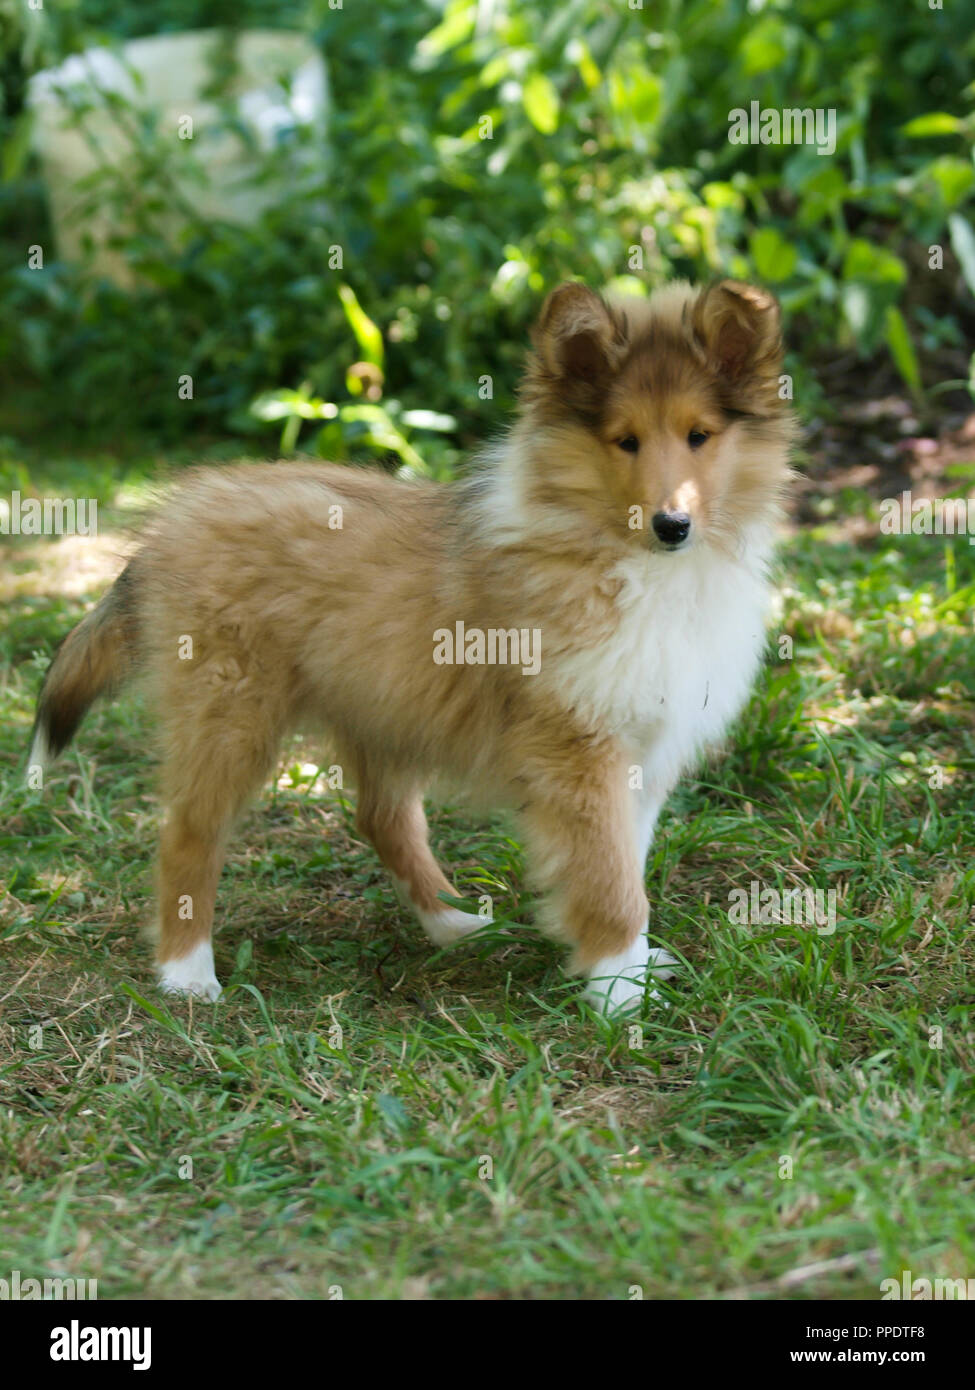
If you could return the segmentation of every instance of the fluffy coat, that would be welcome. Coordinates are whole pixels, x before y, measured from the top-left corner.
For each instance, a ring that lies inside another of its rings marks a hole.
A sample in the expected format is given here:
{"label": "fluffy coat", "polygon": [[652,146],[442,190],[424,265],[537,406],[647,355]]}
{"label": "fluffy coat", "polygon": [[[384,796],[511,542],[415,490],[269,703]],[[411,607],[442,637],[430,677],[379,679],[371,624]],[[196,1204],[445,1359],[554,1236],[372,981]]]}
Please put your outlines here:
{"label": "fluffy coat", "polygon": [[512,807],[519,817],[543,930],[572,947],[571,968],[589,975],[591,1000],[610,1010],[638,1005],[650,970],[668,962],[648,948],[644,865],[658,811],[681,772],[724,732],[746,699],[763,651],[770,564],[794,420],[779,391],[782,351],[776,301],[756,288],[725,280],[704,290],[672,285],[649,298],[606,301],[580,285],[566,284],[549,296],[536,327],[516,423],[463,482],[446,487],[348,466],[285,463],[198,470],[151,520],[139,549],[108,595],[67,637],[49,670],[39,703],[31,763],[44,763],[68,742],[91,700],[138,672],[161,722],[164,821],[160,836],[158,958],[163,988],[213,998],[219,991],[210,943],[218,878],[233,820],[274,769],[281,739],[295,727],[322,731],[357,794],[358,823],[433,941],[444,945],[483,924],[442,902],[455,892],[429,850],[422,798],[433,783],[463,788],[481,802]]}

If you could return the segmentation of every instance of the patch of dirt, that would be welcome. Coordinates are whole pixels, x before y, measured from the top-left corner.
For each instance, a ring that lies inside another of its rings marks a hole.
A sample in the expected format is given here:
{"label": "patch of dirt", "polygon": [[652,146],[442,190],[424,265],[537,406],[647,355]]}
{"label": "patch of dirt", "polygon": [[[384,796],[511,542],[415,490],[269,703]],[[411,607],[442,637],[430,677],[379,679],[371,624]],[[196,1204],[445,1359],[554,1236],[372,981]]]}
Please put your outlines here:
{"label": "patch of dirt", "polygon": [[[830,420],[816,420],[807,427],[804,438],[808,456],[795,487],[795,518],[799,525],[821,524],[824,516],[822,501],[851,490],[861,492],[878,502],[910,491],[914,499],[932,499],[953,496],[975,496],[975,410],[951,407],[922,418],[908,397],[894,393],[871,393],[841,403]],[[853,518],[848,525],[853,537],[876,535],[876,525],[865,518]]]}

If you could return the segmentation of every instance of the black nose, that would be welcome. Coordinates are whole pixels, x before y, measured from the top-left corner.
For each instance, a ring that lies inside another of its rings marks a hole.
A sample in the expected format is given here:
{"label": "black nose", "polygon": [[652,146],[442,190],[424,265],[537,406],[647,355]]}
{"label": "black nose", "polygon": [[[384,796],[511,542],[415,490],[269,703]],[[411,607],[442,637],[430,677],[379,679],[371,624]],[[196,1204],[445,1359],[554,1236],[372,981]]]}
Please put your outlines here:
{"label": "black nose", "polygon": [[662,511],[655,514],[652,519],[653,531],[660,541],[669,546],[676,546],[681,544],[688,536],[691,526],[691,519],[686,513]]}

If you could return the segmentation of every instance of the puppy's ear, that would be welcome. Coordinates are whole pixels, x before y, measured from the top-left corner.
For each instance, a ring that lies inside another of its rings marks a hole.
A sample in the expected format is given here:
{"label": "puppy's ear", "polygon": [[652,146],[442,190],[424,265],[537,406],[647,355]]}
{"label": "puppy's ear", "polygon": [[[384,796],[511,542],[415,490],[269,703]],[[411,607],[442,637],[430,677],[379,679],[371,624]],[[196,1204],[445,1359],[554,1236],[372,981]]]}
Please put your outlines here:
{"label": "puppy's ear", "polygon": [[624,324],[614,316],[608,305],[595,293],[579,283],[566,283],[553,290],[546,300],[532,334],[539,364],[552,383],[559,382],[580,390],[583,396],[602,385],[619,363],[625,343]]}
{"label": "puppy's ear", "polygon": [[779,307],[774,297],[766,291],[739,281],[724,280],[701,291],[694,308],[692,322],[694,334],[708,362],[728,381],[737,384],[744,383],[747,378],[764,378],[777,371],[782,357]]}

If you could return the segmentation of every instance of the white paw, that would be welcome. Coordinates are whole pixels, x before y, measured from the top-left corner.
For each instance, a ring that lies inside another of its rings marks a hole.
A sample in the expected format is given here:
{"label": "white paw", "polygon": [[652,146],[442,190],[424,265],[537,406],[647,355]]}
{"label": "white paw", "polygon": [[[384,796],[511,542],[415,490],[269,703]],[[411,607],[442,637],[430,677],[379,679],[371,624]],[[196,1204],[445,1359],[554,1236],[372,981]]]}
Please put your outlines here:
{"label": "white paw", "polygon": [[214,1002],[223,992],[216,976],[211,942],[207,940],[198,944],[184,957],[159,963],[157,967],[159,974],[159,986],[163,993],[185,996],[193,996]]}
{"label": "white paw", "polygon": [[444,910],[431,912],[414,909],[425,932],[433,943],[441,947],[445,947],[457,943],[483,927],[490,925],[493,920],[491,916],[482,917],[476,914],[467,913],[458,909],[445,908]]}
{"label": "white paw", "polygon": [[[603,958],[589,971],[589,981],[583,995],[593,1007],[606,1014],[628,1013],[639,1009],[644,997],[648,978],[667,979],[675,973],[671,967],[678,963],[670,953],[660,948],[650,949],[646,935],[641,934],[627,950],[615,956]],[[651,988],[648,995],[652,999],[659,999],[659,993]]]}
{"label": "white paw", "polygon": [[394,888],[401,903],[414,913],[430,940],[439,947],[446,947],[457,943],[493,921],[490,915],[482,916],[447,907],[430,910],[420,908],[411,899],[407,885],[404,881],[392,876]]}

